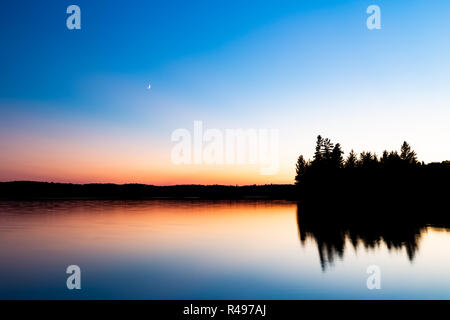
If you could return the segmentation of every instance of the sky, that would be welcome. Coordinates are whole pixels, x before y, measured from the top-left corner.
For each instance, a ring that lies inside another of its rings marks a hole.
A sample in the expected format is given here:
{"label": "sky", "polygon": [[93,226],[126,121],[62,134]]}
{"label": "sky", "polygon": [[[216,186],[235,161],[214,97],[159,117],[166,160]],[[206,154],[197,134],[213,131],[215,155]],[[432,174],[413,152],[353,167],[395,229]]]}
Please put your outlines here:
{"label": "sky", "polygon": [[[357,152],[399,149],[405,139],[417,152],[420,160],[427,162],[449,160],[450,75],[450,2],[442,0],[353,1],[349,0],[235,1],[111,1],[95,0],[49,1],[21,1],[3,0],[0,4],[0,71],[0,181],[28,180],[83,183],[100,182],[157,184],[240,184],[292,183],[295,175],[295,163],[299,154],[312,158],[316,136],[320,134],[340,143],[347,154],[352,148]],[[230,129],[273,129],[279,132],[278,147],[270,152],[279,158],[279,169],[271,175],[262,175],[259,164],[175,164],[171,153],[176,143],[170,139],[174,131],[183,128],[194,134],[194,121],[201,121],[205,129],[215,129],[223,133]],[[77,4],[81,10],[81,30],[69,30],[66,26],[67,6]],[[366,25],[368,5],[379,5],[381,12],[381,30],[369,30]]]}

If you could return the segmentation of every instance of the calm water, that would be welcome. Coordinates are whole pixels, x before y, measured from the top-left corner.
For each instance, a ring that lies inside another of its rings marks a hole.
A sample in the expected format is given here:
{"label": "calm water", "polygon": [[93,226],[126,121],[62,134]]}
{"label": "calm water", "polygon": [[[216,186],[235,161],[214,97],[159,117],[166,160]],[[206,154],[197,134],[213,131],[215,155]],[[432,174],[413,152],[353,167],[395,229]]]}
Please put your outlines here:
{"label": "calm water", "polygon": [[[426,227],[415,230],[405,240],[397,239],[395,243],[381,239],[354,239],[342,233],[338,238],[315,234],[304,227],[298,217],[297,204],[286,202],[215,202],[145,201],[59,201],[55,202],[0,202],[0,298],[125,299],[391,299],[450,299],[450,233],[445,229]],[[80,266],[82,273],[82,289],[69,291],[66,287],[66,267],[73,264]],[[381,290],[368,290],[366,268],[371,265],[378,265],[381,271]]]}

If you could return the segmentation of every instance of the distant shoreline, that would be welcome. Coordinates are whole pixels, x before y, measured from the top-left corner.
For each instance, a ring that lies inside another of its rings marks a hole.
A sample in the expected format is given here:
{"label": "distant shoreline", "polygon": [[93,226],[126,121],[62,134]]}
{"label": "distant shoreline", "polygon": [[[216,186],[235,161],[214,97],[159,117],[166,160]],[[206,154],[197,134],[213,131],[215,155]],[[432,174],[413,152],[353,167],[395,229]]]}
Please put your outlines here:
{"label": "distant shoreline", "polygon": [[119,200],[161,200],[165,199],[170,200],[296,200],[296,186],[287,184],[256,185],[240,186],[210,185],[184,185],[160,186],[141,184],[114,184],[108,183],[102,184],[98,183],[88,184],[55,183],[51,182],[20,181],[14,181],[10,182],[0,182],[0,200]]}

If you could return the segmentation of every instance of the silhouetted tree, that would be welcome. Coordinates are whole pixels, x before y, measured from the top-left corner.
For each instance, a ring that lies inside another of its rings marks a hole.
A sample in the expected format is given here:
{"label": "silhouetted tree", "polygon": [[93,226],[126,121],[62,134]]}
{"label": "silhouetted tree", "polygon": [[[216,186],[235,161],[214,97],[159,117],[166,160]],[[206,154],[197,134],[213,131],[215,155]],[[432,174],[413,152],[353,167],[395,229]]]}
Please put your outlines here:
{"label": "silhouetted tree", "polygon": [[360,158],[358,162],[358,166],[362,168],[376,168],[378,165],[378,159],[375,153],[367,152],[363,152],[360,154]]}
{"label": "silhouetted tree", "polygon": [[400,159],[408,165],[413,166],[418,164],[416,152],[412,150],[409,144],[405,141],[404,141],[401,147]]}
{"label": "silhouetted tree", "polygon": [[386,150],[384,150],[381,158],[380,159],[380,163],[381,167],[385,168],[386,167],[388,166],[389,158],[389,152]]}
{"label": "silhouetted tree", "polygon": [[334,147],[334,146],[330,139],[327,138],[323,140],[322,149],[323,157],[327,163],[328,164],[331,162],[332,158],[332,151]]}
{"label": "silhouetted tree", "polygon": [[336,168],[340,168],[343,167],[343,156],[342,158],[343,152],[339,143],[337,143],[334,147],[331,156],[331,162],[332,166]]}
{"label": "silhouetted tree", "polygon": [[323,140],[321,136],[322,135],[318,135],[316,142],[315,152],[313,160],[314,165],[315,164],[319,164],[322,160],[322,150]]}
{"label": "silhouetted tree", "polygon": [[296,165],[296,175],[295,179],[296,183],[297,184],[302,181],[302,177],[303,178],[307,168],[308,164],[302,155],[301,154],[298,158]]}
{"label": "silhouetted tree", "polygon": [[387,163],[386,167],[396,168],[400,167],[401,163],[401,159],[397,151],[391,151],[389,154]]}
{"label": "silhouetted tree", "polygon": [[323,138],[319,135],[317,138],[315,152],[312,164],[315,167],[329,168],[330,167],[338,167],[342,166],[342,151],[339,144],[336,148],[329,138]]}
{"label": "silhouetted tree", "polygon": [[353,149],[352,149],[347,158],[345,161],[344,167],[347,168],[355,168],[357,165],[357,156]]}

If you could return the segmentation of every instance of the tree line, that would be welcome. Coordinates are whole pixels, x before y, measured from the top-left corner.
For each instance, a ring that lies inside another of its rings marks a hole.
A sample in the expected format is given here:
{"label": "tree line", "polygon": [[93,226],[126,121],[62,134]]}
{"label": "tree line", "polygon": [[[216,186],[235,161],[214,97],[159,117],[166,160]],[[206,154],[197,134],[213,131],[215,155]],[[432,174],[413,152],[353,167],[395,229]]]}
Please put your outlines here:
{"label": "tree line", "polygon": [[300,183],[308,172],[321,172],[336,169],[388,169],[393,170],[400,169],[415,168],[429,166],[450,167],[450,161],[445,161],[439,164],[435,163],[427,165],[418,161],[417,154],[406,141],[401,145],[400,152],[396,151],[387,151],[386,149],[380,157],[375,152],[362,152],[358,155],[352,150],[344,160],[344,153],[339,143],[333,144],[330,139],[318,135],[316,143],[315,152],[312,160],[306,160],[301,154],[298,158],[296,165],[296,175],[295,180],[297,184]]}

